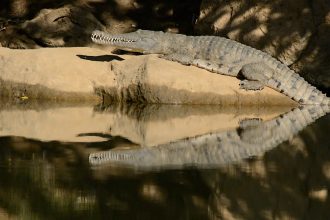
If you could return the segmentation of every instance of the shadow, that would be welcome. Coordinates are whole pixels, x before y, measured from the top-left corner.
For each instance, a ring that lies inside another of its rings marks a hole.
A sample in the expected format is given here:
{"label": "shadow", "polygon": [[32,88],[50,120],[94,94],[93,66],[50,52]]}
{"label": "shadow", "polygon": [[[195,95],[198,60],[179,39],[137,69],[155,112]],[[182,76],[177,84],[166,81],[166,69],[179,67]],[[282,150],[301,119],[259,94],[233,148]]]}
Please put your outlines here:
{"label": "shadow", "polygon": [[313,1],[303,1],[297,6],[295,0],[261,1],[242,1],[240,0],[216,2],[204,0],[201,6],[202,15],[195,24],[195,34],[203,35],[207,34],[212,35],[217,35],[229,38],[253,47],[266,52],[277,58],[289,66],[297,72],[310,83],[316,86],[321,90],[329,95],[330,81],[330,70],[329,66],[330,48],[329,36],[330,36],[329,20],[327,16],[330,11],[330,6],[329,1],[325,0]]}
{"label": "shadow", "polygon": [[104,55],[96,56],[80,55],[76,55],[80,58],[86,60],[94,61],[105,62],[109,62],[115,60],[121,61],[124,60],[124,59],[118,56],[114,55]]}
{"label": "shadow", "polygon": [[79,137],[94,136],[100,137],[108,139],[112,139],[113,137],[113,136],[109,134],[97,133],[83,133],[76,135]]}
{"label": "shadow", "polygon": [[[76,135],[79,137],[89,137],[91,136],[100,137],[108,140],[104,142],[100,145],[98,146],[103,146],[103,143],[107,142],[107,149],[110,149],[123,146],[131,148],[140,147],[140,145],[135,143],[124,137],[118,136],[113,136],[109,134],[98,133],[94,132],[96,133],[83,133]],[[86,145],[91,148],[95,147],[94,143],[91,142]]]}
{"label": "shadow", "polygon": [[[163,0],[152,1],[148,0],[141,0],[133,2],[125,2],[109,0],[105,1],[94,1],[64,0],[53,2],[34,2],[23,0],[7,1],[0,3],[0,18],[4,16],[4,21],[0,21],[0,36],[0,42],[4,47],[17,48],[60,47],[87,46],[92,43],[90,37],[93,30],[104,30],[105,28],[112,33],[118,33],[134,31],[138,28],[142,29],[159,30],[171,30],[175,32],[186,33],[193,33],[193,25],[199,14],[199,7],[201,0],[186,0],[178,2],[174,0],[167,1]],[[14,24],[10,21],[17,18],[22,21],[18,24]]]}

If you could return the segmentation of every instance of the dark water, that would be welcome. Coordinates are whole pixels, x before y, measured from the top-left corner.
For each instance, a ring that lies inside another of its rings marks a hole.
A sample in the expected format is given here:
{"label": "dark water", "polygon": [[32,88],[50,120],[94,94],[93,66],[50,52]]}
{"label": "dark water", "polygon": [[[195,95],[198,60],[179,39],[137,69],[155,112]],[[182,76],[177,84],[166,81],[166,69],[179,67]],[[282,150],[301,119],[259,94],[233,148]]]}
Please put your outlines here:
{"label": "dark water", "polygon": [[323,116],[324,110],[317,107],[311,107],[299,109],[278,108],[249,108],[241,109],[212,106],[114,106],[107,107],[75,106],[42,103],[42,105],[2,105],[0,115],[0,219],[330,219],[330,201],[329,197],[330,177],[330,114]]}

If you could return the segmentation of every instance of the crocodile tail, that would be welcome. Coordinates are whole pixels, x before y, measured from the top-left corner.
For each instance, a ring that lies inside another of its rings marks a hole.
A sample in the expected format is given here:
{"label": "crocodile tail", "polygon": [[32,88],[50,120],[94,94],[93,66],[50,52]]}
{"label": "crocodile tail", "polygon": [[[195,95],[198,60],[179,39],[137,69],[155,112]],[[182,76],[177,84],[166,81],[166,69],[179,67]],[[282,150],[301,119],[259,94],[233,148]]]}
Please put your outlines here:
{"label": "crocodile tail", "polygon": [[330,110],[330,97],[327,97],[327,99],[325,99],[323,104],[327,106],[328,106],[329,110],[328,113]]}
{"label": "crocodile tail", "polygon": [[318,105],[329,105],[329,98],[315,87],[310,84],[302,77],[294,71],[279,61],[274,59],[271,65],[275,66],[272,68],[277,69],[276,73],[269,82],[271,85],[271,87],[283,93],[301,104],[313,105],[317,104]]}
{"label": "crocodile tail", "polygon": [[[322,101],[321,104],[321,105],[328,106],[329,108],[330,104],[330,98],[325,95],[327,94],[321,94],[324,96]],[[329,109],[328,113],[330,111]]]}
{"label": "crocodile tail", "polygon": [[[329,109],[330,107],[330,98],[328,97],[324,94],[321,95],[324,95],[324,99],[323,97],[321,104],[320,102],[320,105],[325,106],[325,110],[327,106]],[[328,113],[330,110],[330,109],[327,111]]]}
{"label": "crocodile tail", "polygon": [[315,87],[311,85],[301,77],[299,77],[300,85],[302,85],[298,88],[293,89],[293,99],[297,101],[302,104],[310,104],[325,105],[329,105],[330,103],[330,98],[325,95],[327,94],[324,94]]}
{"label": "crocodile tail", "polygon": [[329,97],[325,97],[320,105],[320,106],[325,113],[329,113],[330,111],[330,99]]}
{"label": "crocodile tail", "polygon": [[296,76],[292,77],[292,79],[290,83],[290,92],[294,100],[295,100],[302,104],[310,104],[325,105],[329,105],[329,98],[319,90],[315,87],[310,84],[304,79],[297,74]]}

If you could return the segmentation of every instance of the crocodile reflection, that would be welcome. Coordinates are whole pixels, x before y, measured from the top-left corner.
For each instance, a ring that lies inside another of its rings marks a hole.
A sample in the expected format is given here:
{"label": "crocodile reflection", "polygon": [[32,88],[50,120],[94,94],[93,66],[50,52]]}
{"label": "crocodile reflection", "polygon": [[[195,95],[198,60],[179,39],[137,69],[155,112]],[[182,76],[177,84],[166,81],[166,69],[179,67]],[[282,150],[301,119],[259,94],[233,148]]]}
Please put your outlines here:
{"label": "crocodile reflection", "polygon": [[300,131],[317,119],[329,112],[329,106],[325,106],[309,105],[296,108],[289,112],[266,122],[257,119],[243,120],[237,129],[218,133],[212,133],[195,137],[188,138],[166,144],[162,144],[152,147],[146,147],[134,149],[123,150],[115,149],[89,154],[89,163],[94,166],[99,165],[113,165],[129,167],[146,170],[151,169],[165,169],[189,167],[210,168],[222,166],[227,164],[236,163],[250,157],[262,155],[266,152],[276,147],[281,143],[291,138]]}

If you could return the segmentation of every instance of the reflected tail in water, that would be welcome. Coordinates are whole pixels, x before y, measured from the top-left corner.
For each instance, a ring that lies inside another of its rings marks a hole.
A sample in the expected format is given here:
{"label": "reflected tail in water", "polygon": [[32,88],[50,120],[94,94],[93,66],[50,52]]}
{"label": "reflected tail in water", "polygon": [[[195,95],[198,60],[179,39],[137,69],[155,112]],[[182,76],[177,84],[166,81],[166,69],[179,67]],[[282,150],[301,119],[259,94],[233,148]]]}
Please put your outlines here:
{"label": "reflected tail in water", "polygon": [[307,105],[296,108],[289,112],[266,122],[259,120],[254,120],[242,121],[239,127],[235,130],[204,135],[185,139],[152,147],[127,150],[112,150],[93,153],[89,155],[89,161],[91,165],[113,164],[115,165],[131,167],[139,169],[163,169],[189,167],[207,168],[216,167],[239,162],[245,159],[253,156],[262,155],[266,152],[276,147],[283,142],[288,140],[319,118],[325,115],[329,110],[329,106],[311,105]]}

